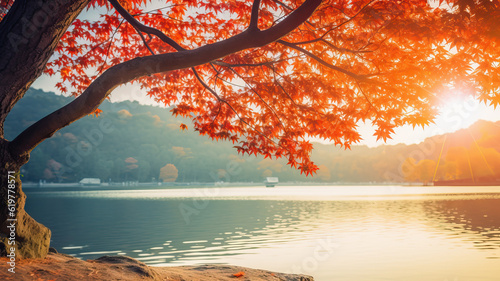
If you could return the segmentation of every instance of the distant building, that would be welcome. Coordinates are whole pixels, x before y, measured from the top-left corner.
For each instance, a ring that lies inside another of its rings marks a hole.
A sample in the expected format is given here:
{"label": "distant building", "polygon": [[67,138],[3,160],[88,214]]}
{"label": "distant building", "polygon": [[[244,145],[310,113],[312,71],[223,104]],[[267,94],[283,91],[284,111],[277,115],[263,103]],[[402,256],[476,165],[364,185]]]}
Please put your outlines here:
{"label": "distant building", "polygon": [[267,188],[268,187],[274,187],[277,183],[278,185],[279,181],[278,177],[266,177],[266,180],[264,182]]}
{"label": "distant building", "polygon": [[101,180],[98,178],[84,178],[78,183],[83,186],[100,186],[101,184]]}

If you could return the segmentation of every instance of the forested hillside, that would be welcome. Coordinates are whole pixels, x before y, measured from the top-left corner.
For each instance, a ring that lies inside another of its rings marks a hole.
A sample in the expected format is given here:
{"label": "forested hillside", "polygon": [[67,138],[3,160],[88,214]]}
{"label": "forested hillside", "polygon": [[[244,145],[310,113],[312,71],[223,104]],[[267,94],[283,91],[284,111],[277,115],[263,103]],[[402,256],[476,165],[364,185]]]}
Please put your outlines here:
{"label": "forested hillside", "polygon": [[[374,148],[355,146],[348,150],[330,145],[315,143],[312,158],[320,169],[314,177],[306,177],[297,170],[289,168],[284,160],[264,159],[259,157],[238,155],[231,142],[216,142],[189,129],[190,121],[172,117],[169,108],[140,105],[136,102],[113,103],[106,101],[99,107],[104,112],[98,117],[88,116],[63,129],[32,151],[29,163],[23,167],[24,181],[75,182],[85,177],[97,177],[106,182],[135,181],[146,182],[158,180],[162,168],[167,173],[167,164],[171,174],[163,176],[161,180],[184,182],[261,182],[265,176],[278,176],[282,182],[295,181],[334,182],[379,182],[425,181],[435,168],[443,146],[444,136],[431,138],[418,145],[384,145]],[[449,135],[438,170],[438,176],[442,178],[465,177],[462,154],[480,145],[487,155],[482,157],[479,149],[474,157],[477,167],[481,166],[481,161],[485,156],[490,170],[500,169],[500,126],[491,122],[480,121],[468,130]],[[18,102],[6,122],[5,129],[7,139],[11,139],[28,126],[48,113],[59,108],[73,99],[38,90],[30,89],[25,98]],[[187,130],[180,130],[181,123],[189,124]],[[177,169],[177,174],[173,171],[172,165]],[[468,136],[475,136],[476,142]]]}

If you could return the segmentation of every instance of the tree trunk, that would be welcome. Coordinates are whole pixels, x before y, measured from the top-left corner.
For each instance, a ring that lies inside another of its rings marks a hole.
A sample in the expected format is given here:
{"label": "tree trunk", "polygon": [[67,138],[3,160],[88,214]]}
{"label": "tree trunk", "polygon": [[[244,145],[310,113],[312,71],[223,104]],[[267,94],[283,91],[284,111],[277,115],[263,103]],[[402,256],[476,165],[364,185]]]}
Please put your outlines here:
{"label": "tree trunk", "polygon": [[[0,165],[0,257],[14,253],[16,258],[42,258],[47,255],[51,236],[50,230],[44,226],[38,223],[25,212],[24,208],[26,197],[22,190],[19,173],[21,166],[28,162],[30,151],[14,151],[8,141],[4,139],[4,123],[5,119],[16,102],[22,98],[29,87],[41,74],[48,60],[53,53],[61,37],[90,0],[16,0],[4,19],[0,23]],[[11,178],[15,181],[9,184]]]}
{"label": "tree trunk", "polygon": [[60,39],[67,29],[88,3],[90,0],[77,0],[73,1],[61,0],[16,0],[4,19],[0,23],[0,126],[0,137],[4,137],[3,124],[8,114],[17,101],[22,98],[29,87],[42,74],[47,62],[52,55]]}
{"label": "tree trunk", "polygon": [[16,259],[23,258],[43,258],[47,255],[50,243],[51,232],[48,228],[37,222],[25,212],[24,207],[26,200],[26,196],[22,190],[20,175],[20,170],[21,166],[28,162],[29,156],[26,155],[21,158],[12,156],[8,151],[8,143],[5,139],[0,139],[0,163],[2,163],[0,170],[0,203],[0,255]]}

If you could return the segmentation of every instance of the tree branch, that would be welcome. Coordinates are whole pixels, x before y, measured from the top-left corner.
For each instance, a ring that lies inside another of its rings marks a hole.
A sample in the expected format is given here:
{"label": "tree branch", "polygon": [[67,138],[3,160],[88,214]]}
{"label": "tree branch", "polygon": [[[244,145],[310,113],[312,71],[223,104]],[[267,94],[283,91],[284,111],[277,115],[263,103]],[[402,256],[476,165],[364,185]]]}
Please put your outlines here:
{"label": "tree branch", "polygon": [[232,68],[229,68],[232,72],[236,74],[239,78],[243,80],[248,87],[261,101],[261,102],[265,104],[265,105],[271,112],[276,118],[282,127],[285,133],[287,132],[287,128],[286,127],[279,116],[274,108],[268,104],[256,90],[249,84],[245,78]]}
{"label": "tree branch", "polygon": [[293,44],[298,45],[303,45],[308,44],[315,43],[320,41],[324,43],[328,46],[337,51],[342,52],[346,52],[355,54],[362,53],[369,53],[374,51],[368,50],[361,50],[363,49],[358,50],[354,50],[340,47],[336,46],[330,42],[326,40],[322,37],[319,38],[313,39],[311,40],[298,42],[294,42]]}
{"label": "tree branch", "polygon": [[348,17],[349,17],[348,20],[347,20],[336,26],[331,27],[331,28],[324,33],[320,38],[324,38],[328,33],[334,30],[339,28],[348,23],[358,16],[362,11],[374,2],[378,0],[371,0],[371,1],[364,5],[356,14],[351,17],[350,17],[342,11],[341,12]]}
{"label": "tree branch", "polygon": [[[200,76],[195,68],[196,67],[192,67],[191,69],[193,72],[195,76],[195,77],[200,83],[205,88],[214,96],[218,99],[219,102],[223,102],[227,104],[227,102],[220,97],[213,89],[208,86]],[[232,107],[228,104],[231,108],[232,110]],[[233,110],[234,112],[234,109]]]}
{"label": "tree branch", "polygon": [[[260,135],[272,142],[276,145],[281,146],[271,139],[268,136],[261,132],[256,128],[243,119],[230,103],[223,99],[211,88],[207,85],[199,75],[194,67],[192,69],[197,80],[213,95],[218,99],[219,105],[223,103],[227,105],[235,114],[238,118],[238,120],[248,126],[253,130],[257,132]],[[212,123],[215,122],[216,119],[220,112],[221,108],[221,105],[217,114]]]}
{"label": "tree branch", "polygon": [[296,50],[312,58],[321,64],[331,69],[338,71],[347,75],[357,80],[364,80],[368,77],[367,76],[361,75],[359,75],[339,67],[331,64],[325,61],[307,50],[297,46],[293,43],[288,42],[283,40],[278,40],[277,42]]}
{"label": "tree branch", "polygon": [[249,29],[258,29],[258,21],[260,4],[261,0],[254,0],[252,7],[251,18],[250,20]]}
{"label": "tree branch", "polygon": [[[260,63],[247,63],[233,64],[227,63],[223,61],[219,60],[212,62],[215,66],[216,65],[227,67],[256,67],[268,65],[270,65],[280,61],[269,61],[264,62]],[[284,60],[279,60],[282,61]]]}
{"label": "tree branch", "polygon": [[[276,3],[281,6],[290,11],[293,11],[293,8],[287,5],[279,0],[272,0]],[[306,21],[307,24],[314,28],[315,28],[314,24],[310,23],[312,22]]]}
{"label": "tree branch", "polygon": [[148,34],[152,34],[158,37],[159,39],[168,44],[178,51],[187,50],[181,46],[176,42],[158,29],[147,26],[141,23],[137,20],[124,8],[121,5],[117,0],[108,0],[110,3],[121,16],[135,28],[138,30]]}
{"label": "tree branch", "polygon": [[302,106],[298,104],[295,101],[281,83],[277,80],[276,75],[276,73],[273,68],[274,83],[276,83],[282,91],[290,100],[295,106]]}
{"label": "tree branch", "polygon": [[91,84],[80,96],[70,103],[40,120],[25,130],[12,141],[9,146],[12,152],[20,155],[28,153],[44,140],[52,136],[56,131],[93,112],[116,87],[143,76],[201,65],[248,48],[260,47],[276,41],[292,31],[309,18],[322,2],[321,0],[307,0],[281,22],[270,28],[262,31],[258,30],[248,29],[241,33],[225,40],[203,46],[196,49],[136,58],[116,65],[108,69]]}
{"label": "tree branch", "polygon": [[[155,53],[151,48],[146,40],[144,36],[140,30],[136,29],[137,32],[141,38],[141,39],[143,42],[145,46],[152,55],[155,55]],[[150,36],[152,35],[147,34]],[[151,37],[150,38],[151,40]]]}
{"label": "tree branch", "polygon": [[[101,74],[106,64],[113,42],[114,37],[122,24],[124,20],[122,20],[112,34],[112,35],[108,40],[109,42],[106,53],[105,58],[99,69],[97,73],[98,75]],[[89,51],[82,57],[84,57],[91,51]],[[93,50],[96,48],[94,47],[91,49]],[[101,42],[98,46],[102,44]]]}

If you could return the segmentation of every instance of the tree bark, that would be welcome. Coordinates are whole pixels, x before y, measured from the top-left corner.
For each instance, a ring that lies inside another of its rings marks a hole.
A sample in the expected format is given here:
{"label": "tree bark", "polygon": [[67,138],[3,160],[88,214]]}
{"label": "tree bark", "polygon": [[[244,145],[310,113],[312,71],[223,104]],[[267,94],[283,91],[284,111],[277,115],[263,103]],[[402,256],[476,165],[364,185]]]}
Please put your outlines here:
{"label": "tree bark", "polygon": [[0,23],[0,137],[4,136],[3,124],[8,114],[17,101],[22,98],[29,87],[42,73],[48,60],[52,55],[60,39],[67,29],[87,4],[90,0],[77,0],[73,1],[63,0],[16,0],[4,19]]}

